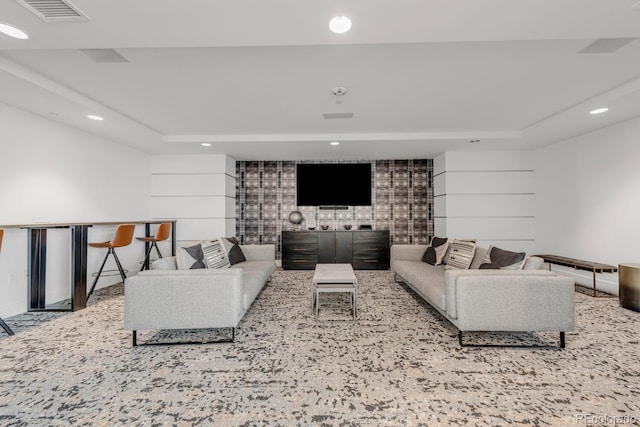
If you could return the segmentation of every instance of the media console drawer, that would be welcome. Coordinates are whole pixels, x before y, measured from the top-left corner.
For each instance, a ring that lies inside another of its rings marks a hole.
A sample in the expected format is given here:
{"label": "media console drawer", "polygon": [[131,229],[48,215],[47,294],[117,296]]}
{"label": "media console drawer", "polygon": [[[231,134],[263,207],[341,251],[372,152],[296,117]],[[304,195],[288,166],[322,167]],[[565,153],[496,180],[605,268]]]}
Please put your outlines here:
{"label": "media console drawer", "polygon": [[302,232],[283,232],[282,237],[282,265],[283,269],[303,270],[314,269],[318,261],[317,248],[317,232]]}
{"label": "media console drawer", "polygon": [[283,231],[282,236],[282,267],[286,270],[313,270],[317,263],[347,263],[352,264],[354,269],[367,270],[387,270],[390,266],[389,230],[370,230],[364,231],[358,230],[348,231],[338,230],[336,231]]}

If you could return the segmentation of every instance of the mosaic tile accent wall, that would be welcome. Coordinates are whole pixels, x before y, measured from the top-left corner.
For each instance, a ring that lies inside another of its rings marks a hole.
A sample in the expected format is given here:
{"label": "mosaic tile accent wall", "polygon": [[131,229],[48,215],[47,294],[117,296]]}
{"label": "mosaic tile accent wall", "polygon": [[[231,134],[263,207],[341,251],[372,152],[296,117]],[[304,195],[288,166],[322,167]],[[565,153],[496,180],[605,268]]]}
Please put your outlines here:
{"label": "mosaic tile accent wall", "polygon": [[[296,207],[296,161],[236,161],[236,235],[241,242],[247,244],[276,244],[276,259],[281,259],[281,231],[314,228],[319,230],[321,225],[328,225],[330,229],[341,229],[348,224],[355,229],[364,224],[370,224],[374,230],[390,230],[391,243],[426,244],[434,233],[433,212],[433,159],[416,159],[412,160],[384,160],[372,161],[372,206],[349,206],[347,210],[326,210],[315,207]],[[299,227],[291,224],[287,218],[293,210],[300,210],[306,219]],[[346,162],[321,162],[326,163],[350,163]]]}

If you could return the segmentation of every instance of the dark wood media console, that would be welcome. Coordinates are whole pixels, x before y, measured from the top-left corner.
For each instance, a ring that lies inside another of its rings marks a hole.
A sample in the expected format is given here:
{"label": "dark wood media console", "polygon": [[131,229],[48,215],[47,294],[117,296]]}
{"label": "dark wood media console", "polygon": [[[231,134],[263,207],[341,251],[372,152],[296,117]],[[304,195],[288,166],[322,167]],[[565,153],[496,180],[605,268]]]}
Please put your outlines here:
{"label": "dark wood media console", "polygon": [[317,263],[349,263],[357,270],[386,270],[390,268],[390,247],[388,230],[359,230],[347,231],[338,230],[334,231],[282,231],[282,267],[286,270],[314,270]]}

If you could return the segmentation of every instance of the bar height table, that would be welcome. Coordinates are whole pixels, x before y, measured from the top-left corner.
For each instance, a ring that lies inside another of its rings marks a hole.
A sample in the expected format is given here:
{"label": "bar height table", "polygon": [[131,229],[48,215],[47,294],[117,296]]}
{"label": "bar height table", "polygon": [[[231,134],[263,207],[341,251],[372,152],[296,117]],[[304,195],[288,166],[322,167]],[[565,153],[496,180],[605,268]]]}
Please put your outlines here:
{"label": "bar height table", "polygon": [[[87,255],[88,229],[93,226],[100,225],[115,225],[124,223],[137,224],[145,224],[145,236],[150,235],[150,225],[168,222],[172,223],[171,241],[172,255],[175,255],[176,245],[176,226],[177,220],[145,220],[141,221],[131,221],[80,223],[69,223],[31,224],[0,226],[0,228],[18,228],[28,230],[28,299],[29,303],[28,311],[75,311],[85,308],[87,303]],[[46,304],[46,268],[47,246],[47,233],[48,229],[69,229],[71,233],[71,268],[72,272],[71,289],[71,301],[67,304]],[[145,243],[145,254],[149,244]]]}

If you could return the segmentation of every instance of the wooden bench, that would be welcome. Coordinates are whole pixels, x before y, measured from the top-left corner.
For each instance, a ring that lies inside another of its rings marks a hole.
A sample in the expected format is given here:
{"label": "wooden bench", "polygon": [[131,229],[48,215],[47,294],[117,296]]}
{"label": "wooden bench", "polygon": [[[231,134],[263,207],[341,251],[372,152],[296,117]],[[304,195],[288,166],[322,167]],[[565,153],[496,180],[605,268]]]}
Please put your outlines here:
{"label": "wooden bench", "polygon": [[[578,270],[593,271],[593,297],[597,296],[596,289],[596,273],[614,273],[619,270],[616,266],[576,259],[554,255],[545,254],[541,255],[534,255],[543,259],[546,263],[570,267]],[[549,269],[551,270],[551,265],[549,265]]]}

